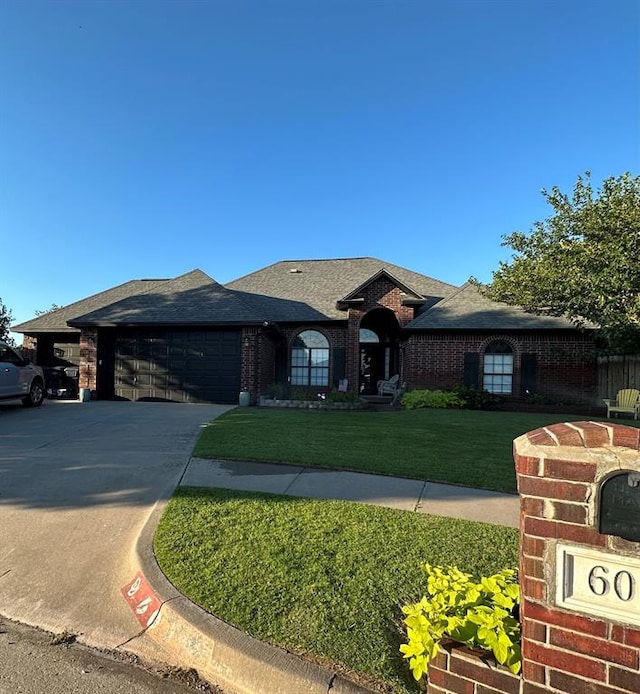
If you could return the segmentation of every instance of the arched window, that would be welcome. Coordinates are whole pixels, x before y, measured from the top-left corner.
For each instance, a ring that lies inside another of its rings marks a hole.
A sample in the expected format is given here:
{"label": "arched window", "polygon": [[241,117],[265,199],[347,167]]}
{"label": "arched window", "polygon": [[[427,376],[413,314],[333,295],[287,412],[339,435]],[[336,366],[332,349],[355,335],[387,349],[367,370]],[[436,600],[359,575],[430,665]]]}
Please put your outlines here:
{"label": "arched window", "polygon": [[483,389],[491,393],[500,394],[511,394],[513,391],[513,376],[514,362],[513,351],[511,347],[507,342],[501,341],[496,341],[489,344],[485,351],[484,357],[483,374]]}
{"label": "arched window", "polygon": [[328,339],[320,332],[312,330],[305,330],[294,339],[291,355],[291,374],[290,379],[291,385],[306,386],[329,386],[329,366],[330,352]]}
{"label": "arched window", "polygon": [[380,340],[377,334],[372,330],[365,328],[361,328],[359,332],[359,343],[379,343]]}

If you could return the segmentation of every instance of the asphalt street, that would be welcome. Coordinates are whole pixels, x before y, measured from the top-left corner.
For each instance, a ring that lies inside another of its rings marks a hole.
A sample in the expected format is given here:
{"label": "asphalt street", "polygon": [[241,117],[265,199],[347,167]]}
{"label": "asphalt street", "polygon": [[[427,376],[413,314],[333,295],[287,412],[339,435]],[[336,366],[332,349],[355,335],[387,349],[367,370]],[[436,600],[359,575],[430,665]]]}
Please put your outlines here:
{"label": "asphalt street", "polygon": [[130,656],[102,652],[54,638],[45,632],[0,618],[0,694],[125,694],[191,694],[195,691],[205,694],[216,694],[219,690],[200,681],[194,673],[172,669],[146,669],[139,666]]}

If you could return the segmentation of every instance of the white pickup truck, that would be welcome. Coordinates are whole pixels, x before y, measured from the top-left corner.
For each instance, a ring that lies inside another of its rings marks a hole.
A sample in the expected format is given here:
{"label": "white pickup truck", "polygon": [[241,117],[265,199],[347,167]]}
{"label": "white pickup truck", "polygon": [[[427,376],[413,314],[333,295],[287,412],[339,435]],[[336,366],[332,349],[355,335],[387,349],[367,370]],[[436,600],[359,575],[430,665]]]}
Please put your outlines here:
{"label": "white pickup truck", "polygon": [[10,346],[5,341],[0,341],[0,400],[20,398],[25,406],[36,407],[41,405],[45,396],[44,374],[42,368],[30,362],[30,360],[22,357]]}

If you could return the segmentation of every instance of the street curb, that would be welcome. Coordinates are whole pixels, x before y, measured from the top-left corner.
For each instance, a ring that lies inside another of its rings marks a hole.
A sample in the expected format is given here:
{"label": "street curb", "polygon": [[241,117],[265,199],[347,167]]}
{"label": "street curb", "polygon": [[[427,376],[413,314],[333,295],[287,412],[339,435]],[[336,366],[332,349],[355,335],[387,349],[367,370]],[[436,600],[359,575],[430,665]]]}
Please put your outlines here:
{"label": "street curb", "polygon": [[164,500],[157,503],[136,541],[135,554],[140,571],[161,602],[161,607],[157,618],[145,632],[177,665],[196,669],[201,678],[224,689],[225,694],[291,694],[296,691],[310,694],[371,694],[372,690],[353,683],[338,673],[263,642],[230,625],[200,608],[179,592],[167,579],[159,567],[153,551],[153,536],[168,501]]}

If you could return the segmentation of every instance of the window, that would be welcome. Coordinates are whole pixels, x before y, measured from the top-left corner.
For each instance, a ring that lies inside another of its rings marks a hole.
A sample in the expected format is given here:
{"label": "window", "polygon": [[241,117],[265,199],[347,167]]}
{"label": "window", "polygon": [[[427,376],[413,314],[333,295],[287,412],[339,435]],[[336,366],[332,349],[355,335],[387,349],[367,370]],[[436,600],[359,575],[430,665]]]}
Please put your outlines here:
{"label": "window", "polygon": [[326,337],[319,331],[305,330],[294,339],[291,356],[291,374],[290,379],[291,385],[306,386],[329,386],[329,343]]}
{"label": "window", "polygon": [[498,394],[511,394],[513,385],[513,351],[509,344],[503,341],[497,341],[490,344],[487,348],[484,355],[483,382],[483,389],[491,393]]}
{"label": "window", "polygon": [[0,348],[0,362],[9,363],[16,365],[22,365],[24,360],[12,349],[5,345],[1,345]]}
{"label": "window", "polygon": [[359,339],[360,343],[379,343],[380,341],[378,335],[374,331],[364,328],[366,329],[360,329],[359,334]]}

